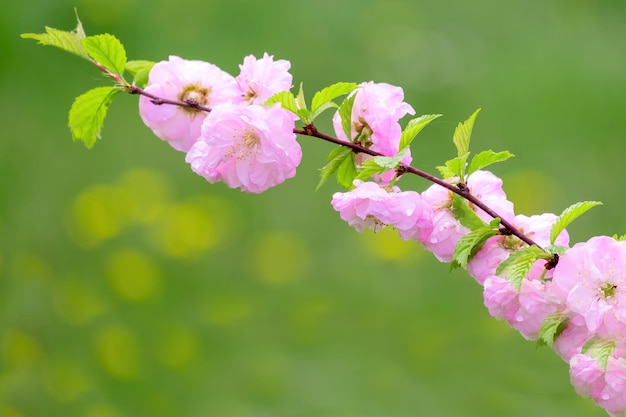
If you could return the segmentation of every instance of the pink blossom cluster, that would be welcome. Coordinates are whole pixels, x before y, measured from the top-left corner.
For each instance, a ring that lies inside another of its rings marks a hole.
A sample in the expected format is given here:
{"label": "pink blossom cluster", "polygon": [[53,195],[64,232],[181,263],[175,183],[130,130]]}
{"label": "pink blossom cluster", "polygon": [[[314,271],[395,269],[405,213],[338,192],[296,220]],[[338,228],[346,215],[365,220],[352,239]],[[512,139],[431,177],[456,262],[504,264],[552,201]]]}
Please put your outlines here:
{"label": "pink blossom cluster", "polygon": [[[532,216],[516,214],[503,189],[503,181],[490,171],[478,170],[471,173],[461,185],[458,177],[446,178],[447,182],[465,189],[506,221],[542,247],[553,245],[564,248],[556,267],[547,268],[545,260],[536,260],[519,283],[498,270],[502,262],[527,245],[517,237],[501,231],[490,237],[468,258],[467,271],[483,288],[484,304],[493,317],[505,321],[528,340],[540,340],[551,322],[559,328],[554,333],[553,348],[570,366],[571,380],[577,392],[591,398],[613,416],[623,416],[626,409],[626,242],[609,237],[596,237],[569,248],[569,236],[565,229],[551,242],[551,230],[559,217],[550,213]],[[301,159],[301,149],[295,139],[294,129],[298,116],[282,108],[280,104],[263,105],[270,96],[291,89],[290,63],[265,55],[260,60],[252,56],[245,57],[238,76],[233,77],[212,64],[173,57],[155,65],[151,72],[146,92],[160,98],[187,103],[189,106],[164,106],[143,95],[139,105],[141,117],[157,136],[184,152],[192,170],[212,183],[220,181],[246,192],[259,193],[294,176]],[[418,241],[441,262],[455,262],[456,245],[471,232],[454,214],[452,192],[436,183],[422,192],[402,191],[396,184],[397,172],[391,169],[367,181],[355,180],[351,191],[334,193],[331,203],[342,219],[359,232],[367,228],[377,231],[384,227],[395,228],[402,239]],[[384,156],[394,157],[399,153],[402,130],[399,119],[416,111],[404,101],[403,89],[388,84],[365,82],[351,93],[353,101],[348,132],[338,110],[332,120],[337,139],[359,144]],[[493,219],[484,210],[469,204],[475,215],[487,225]],[[358,167],[370,156],[357,154],[355,161]],[[401,162],[408,165],[412,160],[408,151]]]}
{"label": "pink blossom cluster", "polygon": [[[410,105],[404,102],[404,94],[402,88],[384,83],[369,82],[360,83],[359,89],[352,93],[354,100],[351,116],[351,137],[347,138],[343,130],[340,116],[337,111],[333,118],[333,124],[336,136],[340,139],[353,141],[384,155],[393,156],[399,151],[400,139],[402,129],[398,120],[408,114],[414,115],[415,111]],[[375,178],[383,184],[387,184],[395,177],[395,172],[391,170]],[[409,165],[412,159],[410,149],[402,159],[403,163]],[[356,162],[360,165],[364,160],[371,157],[364,154],[358,154]]]}
{"label": "pink blossom cluster", "polygon": [[[626,409],[626,241],[619,241],[611,237],[596,237],[567,249],[554,269],[546,270],[544,259],[536,261],[518,288],[505,276],[496,274],[498,266],[514,252],[526,246],[518,237],[500,234],[488,239],[467,265],[467,271],[483,288],[485,306],[493,317],[505,321],[528,340],[537,340],[545,320],[549,318],[559,318],[563,328],[554,341],[554,349],[570,366],[571,380],[578,393],[591,398],[613,416],[623,416]],[[333,194],[332,204],[342,218],[358,231],[368,227],[376,231],[386,226],[397,228],[401,239],[418,241],[441,261],[451,262],[457,242],[470,231],[456,220],[452,212],[452,199],[449,191],[438,185],[433,185],[420,194],[414,191],[404,192],[397,187],[384,187],[374,182],[355,181],[355,188],[349,192]],[[542,247],[549,246],[551,228],[558,218],[550,213],[534,216],[514,215],[513,206],[502,190],[502,181],[488,171],[476,171],[467,180],[468,188],[473,195],[491,203],[504,218]],[[568,247],[570,238],[564,229],[556,239],[555,245]],[[475,212],[486,221],[488,216],[479,209]]]}
{"label": "pink blossom cluster", "polygon": [[[296,119],[294,114],[281,108],[280,103],[270,107],[262,105],[271,95],[291,89],[292,83],[289,61],[277,60],[265,53],[260,60],[251,55],[245,58],[238,75],[234,77],[211,63],[170,56],[169,60],[156,63],[151,71],[145,92],[162,99],[187,103],[188,107],[159,104],[145,94],[139,99],[139,108],[142,121],[160,138],[170,143],[173,148],[186,153],[186,160],[191,166],[192,170],[212,183],[221,181],[234,188],[253,193],[260,193],[294,176],[303,154],[293,132]],[[210,109],[210,113],[202,110],[199,106]]]}

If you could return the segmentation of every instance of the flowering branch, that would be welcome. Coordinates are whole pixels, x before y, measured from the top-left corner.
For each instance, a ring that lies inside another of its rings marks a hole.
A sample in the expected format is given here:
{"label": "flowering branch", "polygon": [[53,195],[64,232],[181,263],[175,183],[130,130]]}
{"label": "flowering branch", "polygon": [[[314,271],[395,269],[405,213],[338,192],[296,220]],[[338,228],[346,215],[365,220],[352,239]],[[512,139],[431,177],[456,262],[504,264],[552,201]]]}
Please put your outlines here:
{"label": "flowering branch", "polygon": [[[316,92],[308,106],[302,89],[294,96],[289,62],[264,54],[263,58],[246,57],[236,78],[207,62],[186,60],[173,56],[163,62],[128,61],[122,44],[110,34],[86,36],[79,21],[76,31],[68,32],[47,28],[47,33],[21,35],[72,53],[89,61],[116,83],[112,86],[97,87],[76,98],[69,113],[69,123],[73,138],[91,148],[98,138],[108,108],[114,96],[122,90],[139,96],[139,114],[146,125],[159,137],[184,154],[192,170],[211,183],[220,181],[246,192],[260,193],[294,176],[303,155],[296,135],[315,137],[340,146],[330,152],[327,165],[321,169],[321,184],[332,175],[349,191],[334,193],[331,203],[342,219],[358,231],[394,226],[403,240],[414,239],[441,261],[461,267],[483,287],[484,304],[493,317],[504,320],[526,338],[551,347],[570,365],[570,378],[578,392],[591,398],[612,416],[626,417],[626,276],[626,237],[598,236],[569,248],[568,224],[599,202],[578,202],[557,215],[549,213],[533,216],[516,215],[502,188],[502,181],[484,168],[513,156],[507,152],[482,151],[470,159],[469,140],[477,111],[466,121],[458,125],[452,138],[458,155],[438,168],[443,180],[411,166],[410,143],[429,122],[441,115],[424,115],[410,120],[403,129],[398,120],[416,111],[404,101],[403,89],[383,83],[337,83]],[[434,183],[423,192],[401,191],[395,182],[408,172]],[[313,121],[327,109],[333,109],[334,137],[318,131]],[[123,78],[126,71],[134,77],[132,85]],[[339,105],[333,101],[345,96]],[[303,128],[294,127],[299,120]]]}
{"label": "flowering branch", "polygon": [[[460,183],[455,185],[442,180],[424,171],[406,164],[400,163],[397,168],[398,177],[405,173],[411,173],[443,187],[465,199],[484,211],[493,218],[499,218],[502,226],[501,233],[507,235],[514,235],[530,246],[535,246],[543,251],[543,248],[529,237],[523,233],[516,227],[470,193],[466,186]],[[306,136],[318,138],[350,149],[356,153],[361,153],[373,156],[386,156],[381,153],[366,147],[358,143],[346,141],[327,135],[319,131],[313,123],[309,123],[301,129],[293,129],[293,133]],[[129,94],[137,94],[145,96],[149,98],[154,105],[161,105],[165,104],[201,110],[207,112],[212,110],[208,107],[199,105],[196,101],[185,101],[185,102],[163,98],[150,93],[139,87],[132,85],[127,88]],[[554,267],[558,262],[558,256],[553,262]]]}
{"label": "flowering branch", "polygon": [[[397,169],[398,177],[405,173],[411,173],[443,187],[467,200],[487,213],[493,218],[500,218],[500,221],[505,230],[502,234],[512,234],[530,246],[535,246],[543,251],[543,248],[509,222],[504,219],[489,207],[469,192],[466,187],[460,184],[454,185],[440,179],[426,172],[408,165],[400,163]],[[309,124],[302,129],[294,129],[294,133],[319,138],[351,149],[355,152],[365,153],[371,156],[384,156],[384,155],[356,143],[341,140],[319,132],[313,124]]]}

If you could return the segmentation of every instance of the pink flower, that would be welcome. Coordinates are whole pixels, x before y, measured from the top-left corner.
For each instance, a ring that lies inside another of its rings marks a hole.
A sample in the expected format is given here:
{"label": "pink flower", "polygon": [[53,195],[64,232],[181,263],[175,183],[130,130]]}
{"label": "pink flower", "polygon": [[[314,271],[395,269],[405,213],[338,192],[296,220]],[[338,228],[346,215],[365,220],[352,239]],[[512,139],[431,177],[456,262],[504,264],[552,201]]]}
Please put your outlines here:
{"label": "pink flower", "polygon": [[291,65],[289,61],[283,60],[274,61],[272,56],[264,53],[263,58],[258,59],[251,55],[245,57],[242,65],[240,65],[240,74],[236,77],[236,81],[244,100],[251,104],[262,104],[273,95],[279,92],[289,90],[292,86],[292,75],[288,72]]}
{"label": "pink flower", "polygon": [[[514,212],[513,203],[508,201],[505,193],[502,187],[502,180],[489,171],[483,171],[479,170],[472,173],[467,179],[467,185],[471,194],[483,202],[505,220],[511,222],[514,220]],[[488,224],[493,218],[479,208],[474,208],[478,216]]]}
{"label": "pink flower", "polygon": [[[375,83],[370,81],[361,84],[359,88],[353,92],[354,98],[351,117],[351,137],[347,138],[343,130],[340,116],[337,112],[333,118],[334,131],[339,139],[358,142],[362,145],[386,156],[393,156],[398,153],[402,128],[398,121],[407,114],[415,114],[414,109],[408,104],[404,102],[404,94],[402,88],[383,83]],[[388,184],[396,174],[393,170],[382,175],[379,179],[384,184]],[[412,159],[409,151],[401,161],[407,165],[411,163]],[[370,156],[359,154],[356,161],[359,166],[362,162]]]}
{"label": "pink flower", "polygon": [[[441,262],[451,262],[456,244],[460,238],[470,231],[460,224],[454,217],[451,210],[452,206],[452,193],[440,185],[434,184],[422,193],[422,197],[433,207],[433,230],[422,242],[424,247],[435,255]],[[502,187],[502,181],[489,171],[477,171],[468,177],[467,184],[471,194],[479,198],[506,220],[512,221],[514,216],[512,203],[508,201]],[[475,208],[477,215],[486,222],[491,221],[491,217],[482,210]],[[459,178],[448,178],[449,183],[457,182]]]}
{"label": "pink flower", "polygon": [[452,204],[452,199],[450,191],[438,185],[434,184],[427,189],[422,194],[423,199],[433,207],[433,216],[432,218],[433,228],[430,234],[425,236],[422,242],[424,248],[432,252],[437,259],[442,262],[451,262],[455,247],[459,239],[470,231],[460,224],[454,217],[451,210]]}
{"label": "pink flower", "polygon": [[[489,238],[468,264],[467,269],[468,273],[473,277],[481,284],[488,277],[495,274],[496,270],[500,263],[506,259],[511,253],[527,245],[518,238],[514,236],[500,235]],[[519,230],[527,236],[543,247],[548,246],[549,242],[551,227],[557,221],[557,216],[551,213],[547,213],[529,217],[522,215],[516,215],[512,223]],[[555,243],[560,246],[567,246],[569,243],[569,234],[564,230],[557,238]],[[540,276],[544,268],[545,261],[539,261],[533,267],[532,274],[535,278]]]}
{"label": "pink flower", "polygon": [[623,328],[626,323],[626,241],[617,241],[610,237],[600,236],[592,238],[586,242],[577,244],[565,252],[554,271],[553,279],[554,291],[572,315],[582,317],[587,327],[592,333],[603,327],[614,328]]}
{"label": "pink flower", "polygon": [[595,359],[585,354],[575,354],[570,361],[570,380],[577,393],[585,397],[594,398],[600,394],[605,386],[604,377],[604,370]]}
{"label": "pink flower", "polygon": [[345,193],[334,193],[332,203],[335,210],[339,211],[341,218],[361,233],[366,228],[370,228],[376,231],[386,226],[391,226],[397,229],[402,239],[407,240],[412,238],[419,239],[423,234],[428,233],[431,226],[430,218],[431,214],[431,209],[422,199],[419,193],[412,191],[402,192],[395,186],[390,192],[373,182],[366,182],[354,180],[355,189]]}
{"label": "pink flower", "polygon": [[[191,101],[203,106],[211,108],[222,103],[242,101],[234,78],[214,65],[206,62],[191,60],[185,60],[175,56],[170,56],[168,61],[162,61],[154,65],[150,73],[148,85],[144,90],[160,98],[185,102]],[[174,149],[185,152],[189,150],[200,135],[201,126],[207,114],[203,111],[166,104],[156,105],[147,97],[142,95],[139,100],[139,109],[142,120],[154,133],[158,137],[169,142]]]}
{"label": "pink flower", "polygon": [[596,403],[607,411],[612,416],[623,416],[626,409],[626,359],[622,358],[609,357],[605,369],[591,356],[584,354],[578,354],[573,356],[570,362],[570,378],[572,383],[576,390],[580,395],[592,398]]}
{"label": "pink flower", "polygon": [[484,302],[490,314],[497,319],[504,320],[513,328],[517,330],[528,340],[537,340],[542,323],[547,316],[558,310],[558,304],[552,298],[548,288],[550,284],[537,279],[532,280],[524,279],[519,291],[513,287],[509,281],[497,276],[492,276],[484,280]]}
{"label": "pink flower", "polygon": [[301,159],[301,149],[293,132],[295,119],[293,114],[282,109],[279,104],[269,107],[254,105],[239,105],[226,104],[214,107],[202,124],[202,135],[198,142],[192,147],[186,157],[186,161],[191,164],[192,170],[212,183],[222,181],[232,188],[240,188],[245,192],[259,193],[294,176]]}
{"label": "pink flower", "polygon": [[565,362],[569,362],[573,356],[582,352],[582,349],[585,344],[593,335],[583,323],[579,325],[575,323],[570,322],[560,335],[553,341],[553,349]]}

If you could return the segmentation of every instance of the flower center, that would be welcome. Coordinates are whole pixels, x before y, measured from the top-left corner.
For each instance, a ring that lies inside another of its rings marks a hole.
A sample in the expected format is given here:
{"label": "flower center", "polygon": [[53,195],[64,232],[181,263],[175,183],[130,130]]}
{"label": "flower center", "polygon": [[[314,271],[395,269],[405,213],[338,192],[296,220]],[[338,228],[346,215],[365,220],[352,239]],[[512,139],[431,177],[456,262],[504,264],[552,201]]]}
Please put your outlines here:
{"label": "flower center", "polygon": [[240,161],[245,160],[257,153],[257,146],[259,142],[259,138],[253,130],[247,130],[241,137],[239,141],[233,145],[230,149],[226,154],[227,157],[234,157]]}
{"label": "flower center", "polygon": [[609,299],[615,296],[616,288],[617,290],[617,285],[616,285],[612,283],[604,283],[599,289],[601,296],[605,299]]}
{"label": "flower center", "polygon": [[255,102],[254,101],[258,95],[254,90],[250,87],[247,92],[247,93],[243,95],[243,99],[250,104],[252,104]]}
{"label": "flower center", "polygon": [[[209,103],[209,96],[212,91],[208,88],[202,87],[199,83],[193,84],[185,85],[182,90],[178,95],[178,100],[185,103],[193,105],[207,106]],[[193,115],[201,111],[200,109],[194,108],[184,107],[182,108],[185,113]]]}

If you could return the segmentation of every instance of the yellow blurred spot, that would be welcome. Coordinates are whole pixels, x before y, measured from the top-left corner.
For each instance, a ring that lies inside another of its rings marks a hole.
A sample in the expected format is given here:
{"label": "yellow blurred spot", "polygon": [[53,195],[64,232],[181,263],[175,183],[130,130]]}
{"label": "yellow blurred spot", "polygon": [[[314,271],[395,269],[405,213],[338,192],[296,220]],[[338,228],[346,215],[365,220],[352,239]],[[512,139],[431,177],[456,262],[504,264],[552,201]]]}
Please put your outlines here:
{"label": "yellow blurred spot", "polygon": [[415,241],[411,240],[406,241],[401,239],[397,231],[391,227],[385,227],[376,232],[370,229],[364,230],[361,241],[367,251],[370,255],[379,259],[391,261],[406,261],[413,260],[421,256],[423,251],[419,243]]}
{"label": "yellow blurred spot", "polygon": [[78,196],[75,200],[70,212],[70,233],[81,245],[89,247],[97,245],[119,234],[127,222],[132,196],[119,187],[108,185],[96,185],[89,188]]}
{"label": "yellow blurred spot", "polygon": [[170,184],[166,180],[159,172],[148,169],[139,168],[125,172],[119,181],[119,185],[128,195],[132,196],[129,214],[129,221],[140,223],[149,223],[155,221],[162,206],[166,203],[170,193]]}
{"label": "yellow blurred spot", "polygon": [[135,336],[126,328],[118,325],[119,326],[110,326],[100,331],[96,336],[95,347],[97,360],[103,369],[109,374],[114,377],[127,380],[135,378],[138,375],[140,366],[139,359],[140,353]]}
{"label": "yellow blurred spot", "polygon": [[42,358],[44,354],[43,350],[38,341],[28,334],[20,330],[6,330],[2,336],[1,343],[1,355],[3,364],[9,364],[14,367],[30,366],[39,362]]}
{"label": "yellow blurred spot", "polygon": [[546,207],[550,206],[553,201],[562,199],[563,197],[558,185],[549,177],[539,171],[518,171],[503,178],[504,187],[507,194],[507,199],[515,204],[515,212],[518,214],[524,214],[529,216],[538,213],[542,213],[546,211]]}
{"label": "yellow blurred spot", "polygon": [[234,299],[229,297],[209,302],[204,308],[204,316],[209,324],[215,325],[228,326],[237,325],[251,315],[254,309],[252,305],[249,301],[241,299]]}
{"label": "yellow blurred spot", "polygon": [[73,364],[67,363],[53,363],[48,371],[45,380],[45,386],[47,390],[54,399],[61,402],[68,402],[76,400],[91,389],[91,385],[86,375]]}
{"label": "yellow blurred spot", "polygon": [[161,327],[163,332],[160,343],[158,344],[157,351],[158,358],[161,364],[170,369],[181,369],[192,363],[197,354],[199,342],[196,336],[188,329],[179,324],[172,323]]}
{"label": "yellow blurred spot", "polygon": [[302,277],[309,270],[309,252],[303,242],[296,237],[283,232],[275,232],[264,236],[256,242],[253,252],[253,258],[254,272],[257,277],[264,282],[274,285],[280,285],[292,282]]}
{"label": "yellow blurred spot", "polygon": [[120,249],[113,253],[109,258],[107,266],[107,279],[111,287],[116,294],[127,301],[136,302],[146,301],[155,296],[160,289],[161,285],[161,280],[159,271],[150,259],[139,251],[128,249]]}
{"label": "yellow blurred spot", "polygon": [[25,414],[23,414],[16,409],[11,407],[7,405],[0,405],[0,416],[7,417],[25,417]]}
{"label": "yellow blurred spot", "polygon": [[54,304],[57,312],[62,319],[66,322],[73,325],[82,325],[87,323],[99,316],[106,310],[105,303],[98,294],[88,288],[80,278],[70,278],[62,282],[55,288],[54,299]]}
{"label": "yellow blurred spot", "polygon": [[39,281],[49,280],[53,275],[50,265],[42,258],[33,254],[25,252],[17,253],[11,262],[13,277],[21,281],[28,279],[33,279]]}
{"label": "yellow blurred spot", "polygon": [[113,409],[110,405],[106,404],[98,404],[96,405],[92,405],[89,407],[84,415],[86,417],[119,417],[120,413]]}
{"label": "yellow blurred spot", "polygon": [[155,239],[153,241],[165,254],[175,257],[192,257],[205,252],[215,247],[218,241],[218,237],[215,232],[215,224],[219,219],[212,220],[200,207],[187,204],[180,204],[167,207],[161,213],[159,223],[154,225],[153,235]]}

